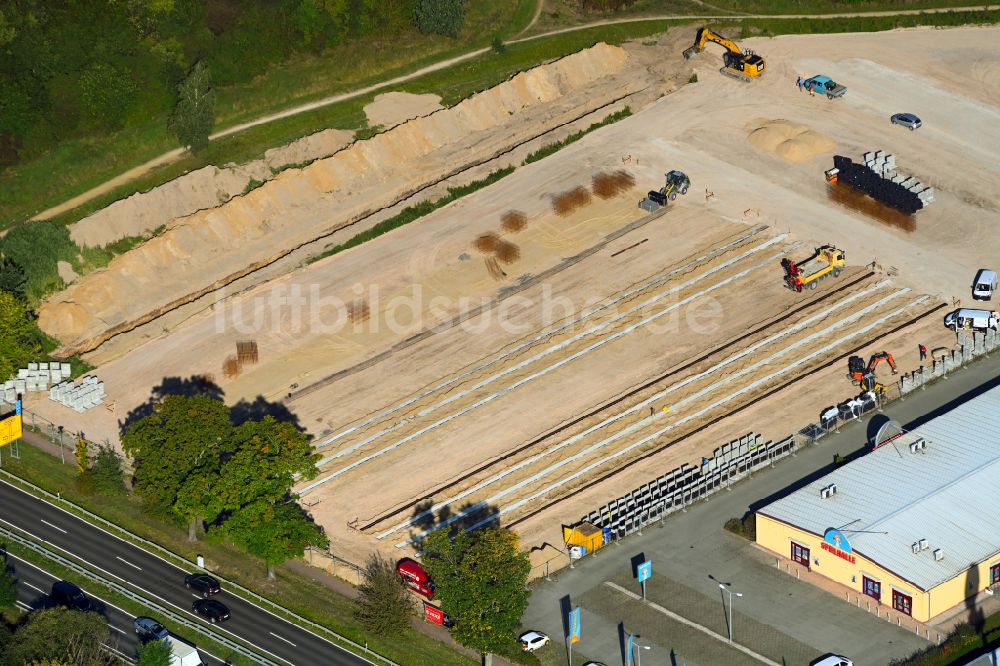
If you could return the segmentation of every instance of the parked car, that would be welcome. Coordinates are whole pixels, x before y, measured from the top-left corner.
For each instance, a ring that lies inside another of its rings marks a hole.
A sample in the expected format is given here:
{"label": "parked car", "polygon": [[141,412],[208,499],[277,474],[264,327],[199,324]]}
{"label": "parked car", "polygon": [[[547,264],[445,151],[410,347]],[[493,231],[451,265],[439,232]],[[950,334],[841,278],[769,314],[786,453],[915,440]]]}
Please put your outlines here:
{"label": "parked car", "polygon": [[827,655],[818,660],[811,663],[811,666],[853,666],[853,661],[845,657],[836,655]]}
{"label": "parked car", "polygon": [[192,574],[185,577],[185,586],[190,589],[200,592],[205,598],[221,592],[221,588],[219,582],[214,578],[206,574]]}
{"label": "parked car", "polygon": [[54,583],[51,590],[50,597],[56,604],[81,611],[99,611],[99,606],[91,599],[77,586],[70,582],[61,580]]}
{"label": "parked car", "polygon": [[545,633],[533,630],[525,632],[518,637],[523,650],[528,651],[535,651],[546,645],[550,639]]}
{"label": "parked car", "polygon": [[139,616],[133,622],[134,630],[140,640],[144,642],[156,639],[161,640],[165,639],[170,634],[164,627],[155,620],[149,617]]}
{"label": "parked car", "polygon": [[605,666],[607,665],[602,662],[590,661],[583,663],[583,666]]}
{"label": "parked car", "polygon": [[909,128],[911,131],[921,127],[922,123],[919,117],[910,113],[899,113],[891,116],[890,121],[891,119],[892,124],[899,125]]}
{"label": "parked car", "polygon": [[206,618],[212,623],[222,622],[230,618],[230,613],[228,607],[220,601],[213,599],[201,599],[193,602],[192,607],[193,612]]}
{"label": "parked car", "polygon": [[405,586],[428,599],[433,599],[435,591],[435,584],[433,580],[422,566],[411,558],[403,558],[397,564],[396,571],[397,575]]}
{"label": "parked car", "polygon": [[974,300],[991,300],[993,294],[997,289],[997,273],[989,269],[979,269],[974,279],[972,286],[972,296]]}

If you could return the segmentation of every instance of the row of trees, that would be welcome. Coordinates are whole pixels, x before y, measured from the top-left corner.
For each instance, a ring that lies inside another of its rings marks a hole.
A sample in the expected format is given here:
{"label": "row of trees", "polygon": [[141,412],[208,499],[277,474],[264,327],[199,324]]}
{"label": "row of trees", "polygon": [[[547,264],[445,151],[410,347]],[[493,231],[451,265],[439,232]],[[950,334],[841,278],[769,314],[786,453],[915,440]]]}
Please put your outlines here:
{"label": "row of trees", "polygon": [[206,395],[169,395],[153,406],[153,412],[130,425],[122,436],[123,449],[134,461],[133,490],[144,500],[149,511],[187,523],[189,539],[195,540],[201,526],[212,539],[227,539],[266,562],[271,579],[276,565],[302,555],[307,546],[326,546],[326,537],[297,504],[290,490],[297,478],[310,479],[317,475],[317,455],[305,435],[290,423],[280,422],[270,416],[234,424],[228,407],[218,398]]}
{"label": "row of trees", "polygon": [[[422,564],[436,583],[435,594],[443,609],[455,622],[451,633],[459,643],[482,654],[488,666],[493,654],[508,654],[517,649],[517,636],[530,593],[526,583],[531,569],[527,554],[520,550],[517,535],[508,529],[491,527],[470,532],[441,529],[428,535],[420,546],[423,553]],[[398,578],[393,564],[374,553],[366,563],[356,616],[368,629],[383,635],[397,634],[406,629],[415,610],[414,598]]]}
{"label": "row of trees", "polygon": [[71,0],[0,0],[0,151],[0,168],[57,146],[65,138],[101,134],[167,117],[177,104],[176,89],[196,62],[204,62],[222,86],[245,83],[298,53],[319,51],[355,38],[398,36],[414,29],[456,36],[464,21],[465,0],[93,0],[85,3]]}

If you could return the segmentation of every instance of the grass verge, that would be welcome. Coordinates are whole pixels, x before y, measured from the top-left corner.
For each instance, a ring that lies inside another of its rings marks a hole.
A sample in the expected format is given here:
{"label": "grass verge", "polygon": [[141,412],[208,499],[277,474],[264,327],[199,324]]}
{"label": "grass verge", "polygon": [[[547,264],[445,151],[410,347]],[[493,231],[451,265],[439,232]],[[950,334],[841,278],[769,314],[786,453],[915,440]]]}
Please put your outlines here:
{"label": "grass verge", "polygon": [[609,115],[602,120],[592,124],[588,127],[575,133],[571,134],[562,140],[554,143],[546,144],[526,157],[523,164],[528,164],[542,159],[581,139],[586,135],[602,127],[619,121],[632,115],[631,109],[627,106]]}
{"label": "grass verge", "polygon": [[977,631],[973,625],[966,623],[958,625],[940,645],[932,646],[903,659],[898,659],[890,662],[889,666],[952,666],[969,663],[971,657],[987,653],[991,649],[1000,647],[1000,613],[995,613],[984,618],[981,631]]}
{"label": "grass verge", "polygon": [[137,499],[83,494],[76,486],[73,464],[61,464],[59,459],[33,446],[20,446],[20,459],[4,459],[3,468],[14,475],[116,524],[124,530],[163,547],[192,563],[198,554],[203,555],[212,571],[269,599],[280,600],[280,605],[359,644],[367,644],[371,650],[400,663],[425,663],[446,666],[469,666],[473,661],[443,643],[412,629],[397,637],[383,638],[365,632],[354,619],[354,601],[320,583],[287,567],[277,567],[277,581],[267,581],[265,563],[226,543],[194,542],[187,541],[184,527],[137,510]]}
{"label": "grass verge", "polygon": [[63,565],[58,562],[16,542],[9,542],[4,545],[7,552],[34,565],[52,575],[74,583],[94,596],[136,616],[145,616],[154,618],[174,634],[234,666],[254,666],[255,662],[235,651],[201,634],[196,641],[183,630],[178,631],[169,620],[153,610],[106,586]]}
{"label": "grass verge", "polygon": [[309,258],[306,263],[308,264],[357,246],[395,229],[410,223],[450,203],[475,191],[490,185],[513,173],[515,167],[511,166],[492,172],[485,178],[460,186],[448,188],[448,195],[435,200],[425,200],[413,206],[406,207],[399,213],[378,223],[369,229],[357,234],[341,244],[327,248],[319,254]]}

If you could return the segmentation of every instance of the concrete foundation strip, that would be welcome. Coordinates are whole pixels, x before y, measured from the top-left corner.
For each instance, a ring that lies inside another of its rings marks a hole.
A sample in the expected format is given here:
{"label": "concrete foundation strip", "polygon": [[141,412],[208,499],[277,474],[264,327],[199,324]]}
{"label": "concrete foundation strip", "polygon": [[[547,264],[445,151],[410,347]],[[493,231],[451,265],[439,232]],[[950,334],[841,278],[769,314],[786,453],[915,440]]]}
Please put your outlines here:
{"label": "concrete foundation strip", "polygon": [[[779,252],[758,263],[674,304],[591,345],[576,353],[519,380],[505,388],[490,394],[457,412],[441,419],[367,456],[307,485],[298,492],[302,495],[352,469],[389,452],[410,441],[481,406],[507,394],[520,386],[557,369],[590,352],[657,319],[742,277],[771,263],[782,256],[785,252]],[[734,259],[699,276],[684,284],[691,284],[738,260]],[[684,287],[682,285],[674,288],[675,291]],[[771,240],[763,246],[770,245]],[[319,463],[329,462],[328,459]]]}
{"label": "concrete foundation strip", "polygon": [[[652,297],[622,313],[616,315],[606,321],[578,333],[484,379],[446,398],[435,405],[423,409],[414,416],[399,421],[375,433],[320,460],[317,464],[321,467],[340,457],[350,454],[382,436],[390,433],[419,417],[429,415],[439,408],[469,395],[495,381],[519,370],[582,339],[601,331],[647,307],[703,280],[782,240],[785,236],[779,236],[752,248],[720,265]],[[604,339],[557,363],[546,367],[506,388],[498,390],[476,404],[477,407],[505,394],[522,384],[540,377],[577,358],[635,330],[637,325],[613,333]],[[423,431],[437,427],[451,420],[453,416],[443,418]],[[662,310],[656,317],[674,310],[685,301]],[[460,413],[464,414],[472,409],[468,409]],[[503,357],[510,357],[510,352]],[[726,283],[729,279],[716,286]]]}
{"label": "concrete foundation strip", "polygon": [[[695,629],[718,641],[723,643],[769,666],[781,666],[781,665],[737,643],[733,642],[703,626],[685,618],[655,603],[646,601],[645,606],[665,615],[673,620]],[[641,596],[610,581],[605,581],[605,585],[637,601],[642,601]]]}
{"label": "concrete foundation strip", "polygon": [[501,362],[506,358],[521,351],[549,337],[642,291],[663,283],[673,276],[697,264],[713,258],[757,235],[769,227],[761,226],[749,232],[742,234],[732,241],[685,263],[638,286],[633,286],[615,298],[582,313],[578,317],[570,319],[556,328],[547,330],[526,341],[522,342],[503,354],[492,357],[487,361],[448,379],[366,419],[359,423],[314,444],[315,449],[324,448],[343,437],[369,425],[410,405],[479,371]]}
{"label": "concrete foundation strip", "polygon": [[[427,510],[400,523],[377,535],[378,540],[384,538],[429,516],[448,505],[460,500],[531,464],[568,446],[575,444],[595,432],[605,428],[619,420],[644,409],[652,403],[659,401],[665,396],[693,382],[719,371],[763,347],[821,320],[852,302],[870,294],[889,284],[890,280],[884,280],[835,303],[828,308],[781,330],[726,358],[703,371],[695,374],[660,391],[631,407],[602,421],[538,454],[513,465],[458,494],[434,505]],[[622,433],[629,432],[651,421],[648,416]],[[778,354],[789,351],[795,347],[787,347]],[[663,413],[657,413],[657,418]]]}
{"label": "concrete foundation strip", "polygon": [[657,374],[561,423],[526,440],[516,447],[466,470],[459,475],[424,492],[421,496],[407,500],[366,521],[357,528],[365,533],[394,516],[409,511],[419,504],[451,489],[491,468],[508,465],[510,460],[531,449],[592,418],[615,408],[626,408],[630,399],[656,387],[664,381],[680,375],[727,350],[738,340],[751,338],[772,328],[776,323],[789,320],[793,317],[823,303],[842,293],[848,293],[852,287],[871,278],[875,273],[868,272],[838,285],[830,290],[821,292],[816,298],[803,302],[795,308],[765,320],[752,330],[746,331],[697,356],[662,373]]}
{"label": "concrete foundation strip", "polygon": [[[837,339],[833,342],[812,352],[693,413],[648,435],[624,448],[596,461],[531,495],[501,509],[494,515],[467,528],[466,531],[476,529],[561,487],[600,466],[648,443],[665,433],[713,410],[818,356],[834,349],[844,342],[867,332],[926,300],[928,296],[923,296],[865,326]],[[652,417],[648,417],[624,430],[570,457],[553,464],[539,472],[458,513],[437,525],[435,529],[449,525],[537,481],[569,463],[584,457],[659,417],[663,414],[657,413]],[[863,317],[867,308],[822,331],[807,337],[802,342],[826,335],[843,325],[850,319]],[[403,547],[425,536],[430,530],[424,530],[399,543],[395,547]],[[879,303],[909,291],[904,289],[889,296]],[[712,391],[732,379],[728,377],[712,388]],[[782,351],[755,365],[768,363]],[[686,404],[690,399],[685,399],[676,405]]]}

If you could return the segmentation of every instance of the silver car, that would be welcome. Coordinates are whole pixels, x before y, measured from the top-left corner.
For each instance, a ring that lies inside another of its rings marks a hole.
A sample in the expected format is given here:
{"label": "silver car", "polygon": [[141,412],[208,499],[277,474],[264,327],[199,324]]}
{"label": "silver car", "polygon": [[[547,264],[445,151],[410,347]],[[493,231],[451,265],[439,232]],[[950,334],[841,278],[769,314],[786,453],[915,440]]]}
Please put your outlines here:
{"label": "silver car", "polygon": [[911,131],[921,127],[922,123],[919,117],[910,113],[900,113],[892,115],[890,120],[894,124],[908,127]]}

